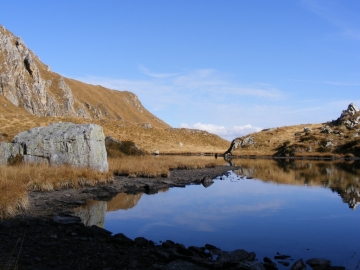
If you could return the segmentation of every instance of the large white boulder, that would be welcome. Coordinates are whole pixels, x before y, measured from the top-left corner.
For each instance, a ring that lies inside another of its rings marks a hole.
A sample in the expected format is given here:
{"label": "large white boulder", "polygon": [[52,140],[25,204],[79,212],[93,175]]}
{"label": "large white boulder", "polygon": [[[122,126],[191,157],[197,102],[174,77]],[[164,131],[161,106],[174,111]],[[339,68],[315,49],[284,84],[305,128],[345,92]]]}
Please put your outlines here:
{"label": "large white boulder", "polygon": [[58,122],[45,127],[37,127],[27,131],[18,134],[14,139],[13,144],[18,144],[21,148],[20,152],[23,156],[24,162],[33,163],[47,162],[51,165],[57,165],[68,164],[79,167],[89,167],[101,171],[108,171],[107,153],[105,146],[105,139],[102,127],[95,124],[82,124],[64,123]]}

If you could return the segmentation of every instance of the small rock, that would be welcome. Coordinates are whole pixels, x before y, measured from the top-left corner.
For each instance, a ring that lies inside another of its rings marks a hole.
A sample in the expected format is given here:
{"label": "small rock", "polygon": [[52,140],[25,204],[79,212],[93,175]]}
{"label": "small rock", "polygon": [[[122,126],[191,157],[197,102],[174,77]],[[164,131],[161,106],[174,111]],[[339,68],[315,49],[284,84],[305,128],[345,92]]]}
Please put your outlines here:
{"label": "small rock", "polygon": [[92,225],[91,228],[92,231],[97,234],[102,235],[111,236],[112,233],[109,231],[103,228],[99,227],[95,225]]}
{"label": "small rock", "polygon": [[320,269],[326,269],[330,267],[331,261],[329,260],[318,258],[313,258],[308,260],[305,262],[313,268]]}
{"label": "small rock", "polygon": [[331,266],[327,269],[330,270],[345,270],[346,268],[347,267],[339,266]]}
{"label": "small rock", "polygon": [[302,259],[301,259],[297,261],[291,266],[290,270],[303,270],[307,268],[306,265]]}
{"label": "small rock", "polygon": [[142,237],[138,237],[134,239],[135,244],[139,245],[140,246],[146,246],[150,243],[149,242],[146,238]]}
{"label": "small rock", "polygon": [[180,244],[176,244],[176,248],[177,252],[181,254],[181,255],[190,256],[194,255],[192,251],[186,248],[184,245]]}
{"label": "small rock", "polygon": [[170,240],[166,240],[166,241],[162,243],[162,247],[165,248],[170,248],[174,247],[175,243],[174,242]]}
{"label": "small rock", "polygon": [[291,264],[289,262],[283,261],[281,261],[277,262],[285,266],[289,266]]}
{"label": "small rock", "polygon": [[209,244],[205,244],[205,248],[209,250],[221,250],[219,248],[213,245]]}
{"label": "small rock", "polygon": [[122,233],[117,233],[119,234],[115,234],[112,238],[112,241],[121,245],[133,245],[134,243],[134,241],[126,236]]}
{"label": "small rock", "polygon": [[53,220],[55,223],[64,224],[79,224],[81,223],[81,219],[79,217],[65,216],[67,217],[59,216],[55,216],[54,215]]}
{"label": "small rock", "polygon": [[278,268],[277,269],[276,264],[272,263],[270,263],[264,262],[263,265],[266,270],[277,270]]}
{"label": "small rock", "polygon": [[200,247],[190,246],[188,249],[197,254],[201,257],[206,258],[212,257],[211,256],[210,254],[205,252],[204,249],[198,248]]}
{"label": "small rock", "polygon": [[267,263],[275,264],[270,258],[266,257],[264,257],[263,260],[266,264]]}

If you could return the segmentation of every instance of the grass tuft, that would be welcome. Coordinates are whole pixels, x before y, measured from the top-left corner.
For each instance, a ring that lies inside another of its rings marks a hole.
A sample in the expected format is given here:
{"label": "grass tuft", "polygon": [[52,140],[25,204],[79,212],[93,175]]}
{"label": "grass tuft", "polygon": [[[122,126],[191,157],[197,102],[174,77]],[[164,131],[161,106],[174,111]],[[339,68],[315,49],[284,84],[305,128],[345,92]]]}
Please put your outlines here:
{"label": "grass tuft", "polygon": [[58,166],[50,166],[46,164],[39,164],[35,165],[27,164],[19,164],[21,165],[7,166],[0,166],[0,219],[14,216],[28,207],[28,200],[27,191],[51,191],[55,189],[76,188],[88,186],[94,186],[100,184],[105,184],[113,181],[113,176],[111,172],[102,173],[88,168],[81,168],[71,167],[70,165]]}

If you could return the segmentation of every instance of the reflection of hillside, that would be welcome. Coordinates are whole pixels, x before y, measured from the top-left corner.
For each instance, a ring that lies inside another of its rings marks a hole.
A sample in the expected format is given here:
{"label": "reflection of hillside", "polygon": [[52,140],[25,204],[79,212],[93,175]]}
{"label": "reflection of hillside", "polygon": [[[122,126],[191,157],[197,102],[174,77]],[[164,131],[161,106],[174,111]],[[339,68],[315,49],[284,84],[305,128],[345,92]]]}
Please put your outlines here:
{"label": "reflection of hillside", "polygon": [[[144,193],[134,194],[119,193],[109,201],[107,203],[107,211],[115,211],[120,209],[125,210],[130,209],[136,206],[143,194]],[[167,192],[169,188],[166,188],[158,190],[160,192]]]}
{"label": "reflection of hillside", "polygon": [[324,186],[328,187],[340,194],[344,202],[348,203],[350,208],[355,208],[360,202],[360,195],[359,191],[360,185],[359,181],[360,171],[360,162],[358,161],[347,162],[341,161],[321,161],[299,160],[243,159],[233,159],[232,164],[242,167],[234,172],[239,175],[243,175],[251,177],[255,177],[264,181],[268,181],[282,184]]}
{"label": "reflection of hillside", "polygon": [[107,211],[115,211],[121,209],[125,210],[130,209],[137,205],[138,202],[143,194],[144,193],[137,194],[133,194],[119,193],[113,198],[109,201],[107,203]]}

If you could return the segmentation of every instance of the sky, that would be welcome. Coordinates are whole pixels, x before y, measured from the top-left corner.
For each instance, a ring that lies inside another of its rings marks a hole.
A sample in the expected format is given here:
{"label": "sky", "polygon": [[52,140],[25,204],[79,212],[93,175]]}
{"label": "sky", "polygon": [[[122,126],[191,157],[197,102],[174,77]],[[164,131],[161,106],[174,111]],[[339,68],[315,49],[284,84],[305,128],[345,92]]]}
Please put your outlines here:
{"label": "sky", "polygon": [[64,76],[122,91],[126,90],[135,93],[147,109],[173,127],[185,127],[207,130],[229,140],[266,128],[331,121],[338,118],[343,110],[352,102],[360,106],[360,0],[276,0],[272,1],[258,0],[134,0],[130,1],[114,0],[76,0],[49,1],[39,0],[26,1],[12,0],[2,0],[0,24],[24,40],[25,44],[53,71]]}

